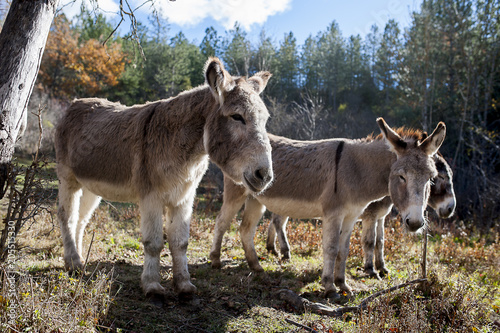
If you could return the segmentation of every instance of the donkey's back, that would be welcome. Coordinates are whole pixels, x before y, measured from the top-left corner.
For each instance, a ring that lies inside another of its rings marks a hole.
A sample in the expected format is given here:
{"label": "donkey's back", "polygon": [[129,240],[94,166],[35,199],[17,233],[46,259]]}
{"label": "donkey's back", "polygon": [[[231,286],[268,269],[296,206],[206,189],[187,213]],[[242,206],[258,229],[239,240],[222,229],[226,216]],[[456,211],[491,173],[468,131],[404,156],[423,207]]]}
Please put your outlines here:
{"label": "donkey's back", "polygon": [[155,104],[146,105],[142,107],[127,108],[119,103],[114,103],[104,99],[92,98],[74,100],[56,127],[55,146],[59,173],[67,178],[73,177],[96,182],[104,182],[115,185],[130,183],[132,176],[132,167],[139,143],[144,140],[138,135],[138,128]]}

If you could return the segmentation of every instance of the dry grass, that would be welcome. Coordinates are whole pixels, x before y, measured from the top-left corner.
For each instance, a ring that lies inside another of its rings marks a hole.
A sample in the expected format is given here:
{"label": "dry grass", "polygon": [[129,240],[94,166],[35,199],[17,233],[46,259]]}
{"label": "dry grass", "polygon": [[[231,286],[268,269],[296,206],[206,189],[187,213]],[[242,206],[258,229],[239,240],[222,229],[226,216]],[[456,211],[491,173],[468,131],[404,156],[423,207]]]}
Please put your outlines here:
{"label": "dry grass", "polygon": [[[361,314],[348,314],[339,319],[308,313],[299,313],[278,297],[278,290],[288,288],[308,299],[336,307],[323,298],[320,280],[322,266],[321,243],[321,223],[289,223],[288,232],[292,249],[291,262],[282,262],[265,251],[265,241],[268,219],[259,226],[255,241],[265,272],[257,275],[249,270],[240,244],[236,220],[224,240],[222,257],[224,266],[221,270],[212,270],[207,259],[211,243],[217,204],[213,198],[215,191],[208,191],[198,197],[192,223],[188,257],[191,276],[198,289],[197,297],[189,303],[180,303],[173,291],[170,255],[166,249],[161,254],[163,284],[167,290],[167,301],[161,309],[153,305],[144,297],[140,288],[143,254],[138,224],[139,212],[135,205],[102,203],[95,213],[84,240],[87,247],[94,236],[84,276],[70,276],[63,270],[62,251],[59,231],[51,213],[41,214],[31,228],[23,230],[19,236],[16,269],[15,295],[10,294],[3,266],[3,285],[0,302],[0,322],[3,331],[24,332],[306,332],[285,319],[299,323],[319,332],[490,332],[498,330],[494,323],[499,320],[500,298],[500,240],[498,235],[476,236],[465,228],[440,228],[429,241],[428,284],[410,287],[377,298]],[[359,224],[354,230],[351,243],[351,253],[347,265],[347,280],[355,290],[355,298],[342,300],[348,305],[355,305],[372,293],[418,277],[420,269],[421,242],[418,237],[404,234],[396,220],[386,228],[386,261],[391,274],[382,281],[367,278],[358,268],[363,266]],[[15,313],[15,319],[9,324],[9,312]]]}

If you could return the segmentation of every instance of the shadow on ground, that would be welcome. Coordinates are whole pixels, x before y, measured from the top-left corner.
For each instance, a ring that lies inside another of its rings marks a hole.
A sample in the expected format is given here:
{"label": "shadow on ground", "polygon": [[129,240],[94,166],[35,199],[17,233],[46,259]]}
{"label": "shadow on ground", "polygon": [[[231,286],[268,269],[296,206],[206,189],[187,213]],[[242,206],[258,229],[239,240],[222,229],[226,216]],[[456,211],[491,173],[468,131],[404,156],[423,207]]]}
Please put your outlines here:
{"label": "shadow on ground", "polygon": [[[173,289],[171,274],[171,266],[161,266],[162,284],[166,290],[165,298],[162,306],[146,297],[142,292],[140,282],[143,265],[135,265],[124,260],[112,261],[103,261],[91,263],[85,268],[88,276],[94,271],[99,270],[113,271],[115,281],[111,291],[113,300],[105,320],[97,327],[105,332],[108,328],[113,331],[134,332],[228,332],[228,323],[236,318],[242,319],[252,317],[252,313],[257,307],[261,313],[267,309],[287,313],[294,311],[291,307],[279,299],[278,291],[284,288],[293,288],[299,286],[302,279],[311,280],[318,276],[319,271],[311,271],[299,279],[288,276],[282,272],[271,272],[257,273],[251,272],[243,260],[226,260],[222,269],[212,269],[209,263],[189,265],[192,281],[199,288],[196,296],[190,301],[179,300]],[[308,298],[316,302],[321,301],[325,302],[320,291],[308,293]],[[231,331],[237,331],[236,327]]]}

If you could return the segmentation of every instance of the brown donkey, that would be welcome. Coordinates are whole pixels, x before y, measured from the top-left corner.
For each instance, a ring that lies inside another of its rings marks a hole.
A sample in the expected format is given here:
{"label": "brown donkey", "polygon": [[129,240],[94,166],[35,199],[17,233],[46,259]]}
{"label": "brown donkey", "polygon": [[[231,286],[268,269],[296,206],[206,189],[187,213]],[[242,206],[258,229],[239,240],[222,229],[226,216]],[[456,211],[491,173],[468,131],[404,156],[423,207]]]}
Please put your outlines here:
{"label": "brown donkey", "polygon": [[[364,270],[369,276],[379,278],[379,274],[374,271],[373,260],[375,250],[375,266],[382,276],[388,273],[384,259],[384,224],[385,218],[391,210],[393,205],[389,195],[382,199],[372,202],[364,211],[360,218],[362,221],[362,244],[364,252]],[[452,173],[451,168],[443,157],[439,153],[432,156],[439,175],[431,180],[431,188],[428,205],[436,211],[440,218],[448,218],[452,216],[454,212],[456,204],[456,200],[453,188]],[[272,213],[272,223],[269,223],[267,243],[267,250],[273,254],[278,255],[275,246],[276,237],[278,238],[280,246],[280,251],[282,259],[286,260],[290,258],[290,248],[286,233],[286,225],[289,218]]]}
{"label": "brown donkey", "polygon": [[437,152],[445,137],[445,123],[439,123],[432,135],[420,142],[421,132],[409,131],[397,134],[380,117],[377,122],[383,134],[384,140],[362,140],[334,139],[315,141],[298,141],[276,136],[269,135],[272,148],[273,167],[275,174],[274,182],[265,192],[255,195],[225,176],[224,183],[224,202],[220,213],[216,220],[215,233],[210,256],[214,268],[221,267],[220,255],[222,239],[233,217],[245,202],[245,209],[240,229],[242,243],[249,266],[256,271],[262,271],[255,250],[253,239],[257,224],[266,208],[277,214],[299,218],[323,218],[323,252],[324,266],[322,276],[322,281],[327,297],[338,297],[334,282],[342,291],[351,292],[351,288],[345,282],[345,264],[348,253],[350,237],[355,222],[370,202],[390,195],[403,218],[405,224],[410,231],[416,231],[425,224],[424,211],[426,206],[430,189],[430,179],[436,176],[437,172],[431,157]]}
{"label": "brown donkey", "polygon": [[254,194],[264,190],[273,178],[270,143],[265,128],[269,114],[259,95],[266,85],[271,73],[261,72],[248,79],[231,77],[217,58],[210,58],[205,65],[206,84],[169,99],[130,107],[100,99],[82,99],[74,101],[58,124],[55,138],[57,170],[59,181],[59,217],[64,247],[65,266],[70,270],[82,268],[82,239],[85,227],[102,197],[111,201],[134,202],[139,204],[141,212],[141,230],[145,253],[144,269],[141,278],[143,290],[148,295],[163,295],[164,289],[160,283],[160,252],[164,246],[162,217],[166,217],[167,238],[172,257],[174,287],[180,296],[189,296],[197,290],[190,281],[186,254],[193,203],[196,189],[207,168],[209,158],[222,169],[226,177]]}

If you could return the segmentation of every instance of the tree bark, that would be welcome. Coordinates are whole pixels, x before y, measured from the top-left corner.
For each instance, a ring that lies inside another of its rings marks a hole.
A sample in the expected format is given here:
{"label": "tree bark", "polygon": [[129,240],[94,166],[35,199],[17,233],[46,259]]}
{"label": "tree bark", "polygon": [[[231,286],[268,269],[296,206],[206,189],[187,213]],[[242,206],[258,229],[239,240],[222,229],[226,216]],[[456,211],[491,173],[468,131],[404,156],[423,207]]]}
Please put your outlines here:
{"label": "tree bark", "polygon": [[35,83],[46,42],[49,31],[57,8],[58,0],[13,0],[0,35],[0,198],[4,196],[5,186],[9,166],[14,150],[15,143],[26,127],[27,111],[27,105]]}

